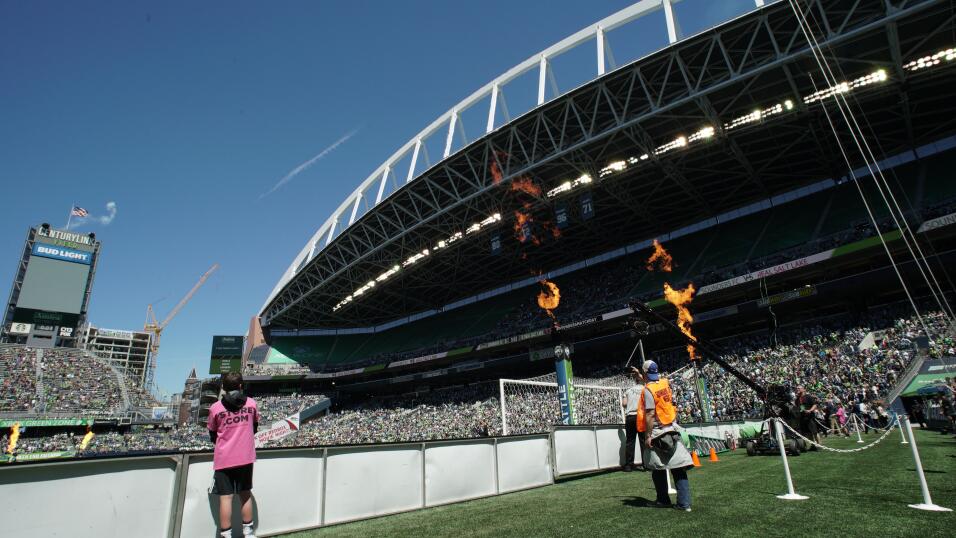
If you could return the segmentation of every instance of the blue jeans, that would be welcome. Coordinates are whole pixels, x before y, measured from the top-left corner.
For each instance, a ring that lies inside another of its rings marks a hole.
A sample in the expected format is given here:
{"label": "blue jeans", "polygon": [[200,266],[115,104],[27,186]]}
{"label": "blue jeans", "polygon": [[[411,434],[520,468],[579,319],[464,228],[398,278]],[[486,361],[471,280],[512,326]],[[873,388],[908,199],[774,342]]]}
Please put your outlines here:
{"label": "blue jeans", "polygon": [[[680,469],[674,469],[670,471],[674,480],[677,491],[677,505],[682,508],[689,508],[691,503],[689,484],[685,467]],[[652,471],[652,478],[656,492],[657,502],[667,504],[671,502],[667,492],[667,485],[666,470]]]}

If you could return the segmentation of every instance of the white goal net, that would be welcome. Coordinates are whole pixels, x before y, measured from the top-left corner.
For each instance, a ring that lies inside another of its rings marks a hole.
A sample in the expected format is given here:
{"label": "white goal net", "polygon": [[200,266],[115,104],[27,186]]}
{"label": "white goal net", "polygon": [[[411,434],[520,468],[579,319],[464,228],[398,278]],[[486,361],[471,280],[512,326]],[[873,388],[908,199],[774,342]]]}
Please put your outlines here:
{"label": "white goal net", "polygon": [[[550,431],[551,426],[562,424],[559,400],[557,394],[558,386],[555,373],[523,380],[499,379],[499,389],[503,435],[539,433]],[[624,389],[632,383],[626,376],[615,376],[603,378],[573,378],[574,408],[577,425],[606,424],[618,424],[623,422],[624,418],[621,400]]]}

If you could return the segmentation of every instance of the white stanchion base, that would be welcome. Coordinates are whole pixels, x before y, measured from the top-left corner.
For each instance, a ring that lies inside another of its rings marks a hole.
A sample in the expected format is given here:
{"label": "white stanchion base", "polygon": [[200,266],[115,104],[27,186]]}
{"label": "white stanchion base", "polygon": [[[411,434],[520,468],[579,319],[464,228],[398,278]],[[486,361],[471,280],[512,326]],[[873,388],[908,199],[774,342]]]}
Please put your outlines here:
{"label": "white stanchion base", "polygon": [[952,509],[933,504],[919,503],[921,504],[913,504],[907,505],[911,508],[927,511],[942,512],[951,512]]}
{"label": "white stanchion base", "polygon": [[777,495],[776,497],[780,499],[787,500],[806,500],[810,497],[794,493],[793,494],[789,494]]}

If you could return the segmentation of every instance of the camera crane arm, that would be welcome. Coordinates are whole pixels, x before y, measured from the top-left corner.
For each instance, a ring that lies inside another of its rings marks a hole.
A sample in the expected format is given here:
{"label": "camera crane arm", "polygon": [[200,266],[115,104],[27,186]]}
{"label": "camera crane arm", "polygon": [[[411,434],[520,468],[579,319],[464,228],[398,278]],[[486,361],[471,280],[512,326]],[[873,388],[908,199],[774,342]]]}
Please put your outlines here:
{"label": "camera crane arm", "polygon": [[703,342],[699,339],[695,339],[686,335],[672,322],[639,301],[635,301],[629,304],[635,313],[642,313],[659,322],[670,331],[696,348],[702,355],[715,363],[753,390],[766,402],[768,395],[768,389],[761,385],[726,362],[721,356],[721,349],[713,344]]}

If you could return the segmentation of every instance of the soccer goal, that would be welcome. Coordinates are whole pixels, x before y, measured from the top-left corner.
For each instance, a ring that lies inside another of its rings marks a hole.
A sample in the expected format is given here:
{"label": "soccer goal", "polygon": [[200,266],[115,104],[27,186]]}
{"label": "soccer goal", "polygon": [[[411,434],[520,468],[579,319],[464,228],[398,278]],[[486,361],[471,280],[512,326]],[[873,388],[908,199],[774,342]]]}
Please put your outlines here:
{"label": "soccer goal", "polygon": [[[552,425],[562,424],[559,400],[557,395],[558,385],[554,373],[544,376],[523,380],[499,379],[499,388],[503,435],[540,433],[549,431]],[[577,424],[585,425],[594,424],[618,424],[624,421],[624,411],[621,405],[623,389],[629,381],[626,377],[595,380],[579,378],[574,379],[574,407]]]}

